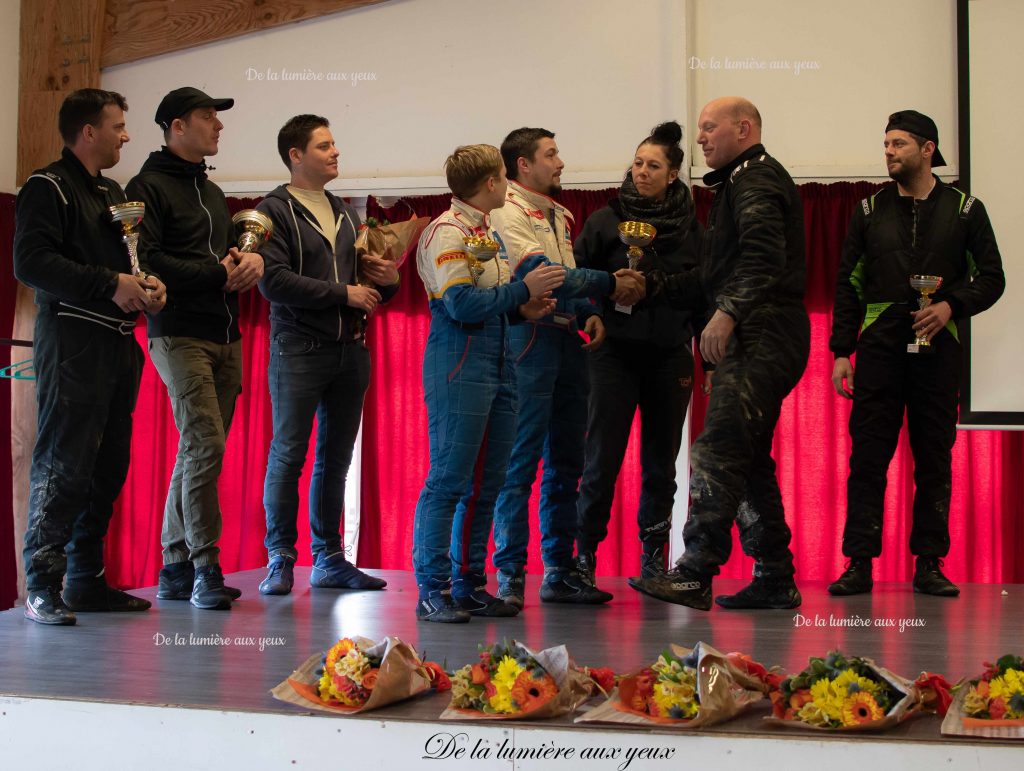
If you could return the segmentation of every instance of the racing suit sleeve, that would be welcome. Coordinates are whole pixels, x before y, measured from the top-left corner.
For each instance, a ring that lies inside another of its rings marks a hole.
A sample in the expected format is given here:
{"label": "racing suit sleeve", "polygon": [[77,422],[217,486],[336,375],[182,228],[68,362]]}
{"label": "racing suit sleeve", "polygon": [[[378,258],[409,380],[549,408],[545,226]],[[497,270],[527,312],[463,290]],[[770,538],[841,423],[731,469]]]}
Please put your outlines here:
{"label": "racing suit sleeve", "polygon": [[950,304],[954,318],[975,315],[991,307],[1001,296],[1005,288],[1005,278],[1000,254],[987,212],[980,200],[976,198],[967,217],[968,236],[967,246],[972,278],[962,286],[950,292],[943,298]]}
{"label": "racing suit sleeve", "polygon": [[438,294],[451,318],[462,323],[480,323],[494,316],[509,313],[529,300],[529,290],[523,282],[519,281],[497,285],[489,288],[475,286],[470,272],[461,231],[454,226],[438,226],[427,247],[426,261],[430,263],[438,288]]}
{"label": "racing suit sleeve", "polygon": [[112,299],[117,287],[117,272],[102,266],[81,264],[64,256],[62,249],[69,220],[67,195],[58,187],[59,183],[51,177],[32,176],[28,179],[17,197],[16,206],[16,226],[13,249],[14,272],[17,279],[32,288],[46,292],[64,300]]}
{"label": "racing suit sleeve", "polygon": [[855,350],[860,328],[865,316],[864,288],[866,283],[865,272],[864,236],[866,221],[862,206],[858,205],[853,213],[844,244],[839,264],[831,333],[829,348],[836,357],[849,357]]}

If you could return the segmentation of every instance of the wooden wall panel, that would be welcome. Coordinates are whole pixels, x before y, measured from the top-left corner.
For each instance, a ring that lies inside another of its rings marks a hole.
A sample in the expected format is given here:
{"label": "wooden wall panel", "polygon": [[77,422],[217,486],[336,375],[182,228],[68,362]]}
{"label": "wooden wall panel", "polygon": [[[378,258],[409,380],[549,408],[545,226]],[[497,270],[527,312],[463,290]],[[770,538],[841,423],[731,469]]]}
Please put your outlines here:
{"label": "wooden wall panel", "polygon": [[361,6],[379,3],[385,0],[175,0],[107,0],[101,66],[106,67],[187,48]]}

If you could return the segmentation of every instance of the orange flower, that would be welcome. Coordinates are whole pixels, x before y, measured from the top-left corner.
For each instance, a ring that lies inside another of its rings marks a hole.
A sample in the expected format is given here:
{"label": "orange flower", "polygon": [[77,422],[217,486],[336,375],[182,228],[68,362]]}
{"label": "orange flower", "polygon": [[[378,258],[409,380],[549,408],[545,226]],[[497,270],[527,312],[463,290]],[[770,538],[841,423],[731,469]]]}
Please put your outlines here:
{"label": "orange flower", "polygon": [[872,695],[866,691],[859,691],[850,696],[843,705],[842,712],[842,721],[844,725],[851,726],[869,723],[882,719],[885,714]]}
{"label": "orange flower", "polygon": [[438,663],[434,662],[424,662],[423,665],[427,672],[427,676],[436,691],[441,692],[451,690],[452,684],[448,675]]}
{"label": "orange flower", "polygon": [[647,668],[643,670],[635,676],[636,688],[638,693],[645,697],[653,693],[653,688],[656,676],[652,669]]}
{"label": "orange flower", "polygon": [[529,712],[545,704],[557,695],[558,691],[557,685],[551,676],[545,673],[540,677],[536,677],[528,670],[524,670],[517,677],[511,690],[511,697],[523,712]]}
{"label": "orange flower", "polygon": [[607,694],[611,692],[615,685],[615,676],[613,671],[609,668],[605,667],[599,668],[584,668],[584,672],[596,683],[603,693]]}
{"label": "orange flower", "polygon": [[789,704],[791,708],[798,711],[805,705],[813,701],[813,697],[808,689],[802,689],[795,692],[790,696]]}
{"label": "orange flower", "polygon": [[983,698],[988,698],[989,694],[989,680],[982,680],[977,683],[976,690],[979,696]]}
{"label": "orange flower", "polygon": [[998,720],[1003,719],[1007,710],[1007,706],[1005,700],[1001,697],[997,697],[990,700],[988,707],[990,718],[994,720]]}
{"label": "orange flower", "polygon": [[769,697],[772,704],[773,716],[777,718],[783,718],[786,711],[785,703],[781,692],[776,690],[769,693]]}
{"label": "orange flower", "polygon": [[488,673],[486,671],[481,665],[477,664],[471,666],[471,679],[474,685],[483,685],[489,681]]}
{"label": "orange flower", "polygon": [[379,668],[372,668],[363,675],[362,686],[366,691],[370,691],[375,687],[379,674]]}
{"label": "orange flower", "polygon": [[357,647],[353,641],[349,638],[342,638],[328,651],[325,663],[325,668],[329,671],[333,671],[334,667],[338,660],[342,658],[351,650]]}

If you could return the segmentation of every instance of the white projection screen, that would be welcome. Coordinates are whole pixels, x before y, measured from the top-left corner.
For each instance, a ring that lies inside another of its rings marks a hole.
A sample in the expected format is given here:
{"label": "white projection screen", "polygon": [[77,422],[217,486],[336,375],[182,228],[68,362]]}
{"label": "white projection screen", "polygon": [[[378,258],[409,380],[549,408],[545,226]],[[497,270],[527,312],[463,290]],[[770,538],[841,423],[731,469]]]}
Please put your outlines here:
{"label": "white projection screen", "polygon": [[1018,38],[1024,27],[1024,3],[1019,0],[958,0],[960,143],[960,180],[965,189],[985,202],[1001,252],[1006,278],[1006,291],[994,307],[970,320],[962,337],[967,351],[964,385],[961,396],[961,428],[1001,428],[1024,429],[1024,325],[1014,316],[1024,305],[1024,195],[1019,187],[1024,176],[1024,155],[1019,148],[1021,128],[1024,124],[1024,105],[1018,80],[1024,71],[1024,50]]}

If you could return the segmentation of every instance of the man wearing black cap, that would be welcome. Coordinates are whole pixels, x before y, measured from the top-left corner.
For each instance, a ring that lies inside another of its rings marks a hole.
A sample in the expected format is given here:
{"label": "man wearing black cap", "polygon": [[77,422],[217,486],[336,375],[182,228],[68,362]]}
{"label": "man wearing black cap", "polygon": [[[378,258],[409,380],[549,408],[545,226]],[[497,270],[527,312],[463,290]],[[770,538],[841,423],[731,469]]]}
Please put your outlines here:
{"label": "man wearing black cap", "polygon": [[225,585],[218,558],[221,521],[217,487],[229,427],[242,379],[238,294],[253,287],[264,272],[261,255],[241,252],[231,245],[233,238],[231,217],[223,191],[207,178],[205,158],[217,153],[221,124],[217,112],[232,108],[234,99],[215,99],[197,89],[184,86],[164,96],[154,118],[163,130],[166,146],[150,155],[139,173],[126,187],[130,198],[146,202],[146,215],[141,224],[140,251],[165,281],[172,300],[164,311],[149,320],[150,356],[169,392],[180,441],[165,506],[162,537],[164,567],[160,571],[158,599],[190,600],[197,608],[228,609],[239,593]]}
{"label": "man wearing black cap", "polygon": [[[851,595],[872,591],[872,559],[880,555],[886,475],[906,412],[910,442],[915,464],[915,491],[910,549],[917,556],[913,585],[916,592],[942,596],[957,596],[960,590],[940,571],[941,561],[950,547],[948,521],[951,491],[951,451],[955,440],[962,355],[956,320],[985,311],[1000,297],[1006,283],[994,234],[982,202],[940,181],[930,169],[947,164],[939,151],[936,123],[918,111],[906,110],[890,115],[883,143],[889,176],[895,181],[855,207],[840,263],[830,348],[836,356],[832,380],[838,395],[854,400],[849,424],[852,443],[843,552],[849,560],[846,571],[828,587],[832,595]],[[929,306],[919,310],[917,291],[909,284],[911,275],[941,276],[942,281]],[[856,352],[856,385],[850,356]],[[914,344],[915,339],[928,339],[928,346]]]}

